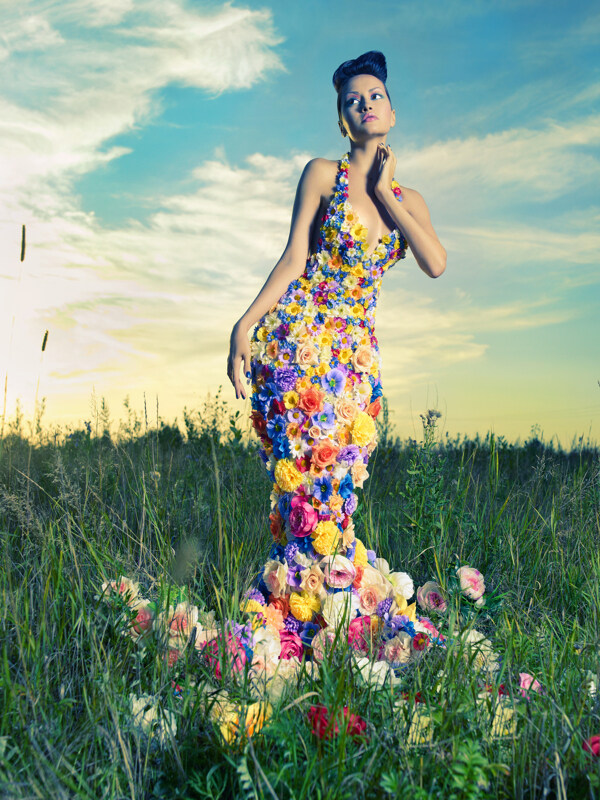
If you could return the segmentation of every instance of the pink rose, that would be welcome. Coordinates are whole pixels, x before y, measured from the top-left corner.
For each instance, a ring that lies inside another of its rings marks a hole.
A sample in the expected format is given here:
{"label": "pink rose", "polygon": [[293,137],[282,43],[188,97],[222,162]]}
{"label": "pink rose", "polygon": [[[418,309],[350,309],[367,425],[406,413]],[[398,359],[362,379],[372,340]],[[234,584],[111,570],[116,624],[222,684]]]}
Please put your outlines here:
{"label": "pink rose", "polygon": [[375,586],[369,586],[365,587],[361,586],[358,590],[359,596],[359,609],[362,615],[370,615],[375,614],[378,603],[384,598]]}
{"label": "pink rose", "polygon": [[437,582],[429,581],[417,589],[417,600],[419,604],[425,611],[441,613],[445,612],[447,608],[447,604],[442,594],[441,588]]}
{"label": "pink rose", "polygon": [[352,584],[356,575],[356,569],[351,561],[343,556],[329,556],[322,559],[320,563],[324,573],[326,582],[333,588],[346,588]]}
{"label": "pink rose", "polygon": [[228,633],[227,640],[224,644],[222,634],[220,634],[209,642],[205,642],[201,649],[206,652],[210,666],[214,668],[215,672],[215,676],[219,681],[222,677],[222,665],[228,664],[234,672],[241,671],[247,660],[246,652],[239,638]]}
{"label": "pink rose", "polygon": [[519,679],[520,683],[519,686],[521,695],[529,700],[528,690],[534,691],[539,693],[542,687],[538,680],[528,673],[519,673]]}
{"label": "pink rose", "polygon": [[290,523],[292,534],[297,537],[304,537],[309,536],[316,526],[318,521],[318,511],[305,498],[299,495],[295,495],[291,500]]}
{"label": "pink rose", "polygon": [[133,638],[147,634],[152,629],[155,617],[153,604],[147,602],[142,605],[136,606],[137,610],[136,615],[131,622],[131,628],[130,633]]}
{"label": "pink rose", "polygon": [[371,620],[370,616],[362,616],[356,618],[350,622],[348,629],[348,641],[352,648],[366,654],[369,648],[366,636],[370,638],[370,628]]}
{"label": "pink rose", "polygon": [[484,576],[476,569],[468,566],[463,566],[457,569],[457,573],[460,583],[461,590],[466,597],[475,601],[479,600],[485,592]]}
{"label": "pink rose", "polygon": [[331,651],[336,637],[335,631],[330,626],[319,630],[312,640],[313,657],[317,662],[321,662]]}
{"label": "pink rose", "polygon": [[281,651],[278,659],[290,659],[294,657],[301,658],[303,653],[303,643],[299,636],[295,633],[283,630],[279,633],[281,645]]}
{"label": "pink rose", "polygon": [[597,734],[590,737],[582,743],[583,749],[587,752],[596,757],[600,757],[600,735]]}

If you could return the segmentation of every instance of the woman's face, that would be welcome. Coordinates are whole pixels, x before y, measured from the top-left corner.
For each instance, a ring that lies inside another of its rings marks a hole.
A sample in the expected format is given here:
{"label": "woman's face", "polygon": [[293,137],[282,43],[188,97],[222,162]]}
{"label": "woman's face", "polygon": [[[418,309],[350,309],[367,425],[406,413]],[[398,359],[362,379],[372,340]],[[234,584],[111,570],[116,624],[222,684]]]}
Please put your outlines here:
{"label": "woman's face", "polygon": [[362,141],[369,138],[385,136],[395,124],[395,112],[392,108],[383,83],[373,75],[363,74],[352,77],[342,87],[340,111],[341,117],[340,125],[345,130],[352,141]]}

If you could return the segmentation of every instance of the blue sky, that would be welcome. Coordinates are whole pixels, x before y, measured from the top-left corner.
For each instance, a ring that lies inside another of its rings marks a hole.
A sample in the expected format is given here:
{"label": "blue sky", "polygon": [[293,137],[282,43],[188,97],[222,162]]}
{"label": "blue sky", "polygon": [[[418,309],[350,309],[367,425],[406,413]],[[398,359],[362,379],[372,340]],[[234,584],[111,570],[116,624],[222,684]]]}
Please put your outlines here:
{"label": "blue sky", "polygon": [[[386,274],[377,312],[377,333],[383,357],[383,386],[400,436],[419,435],[419,412],[436,404],[449,434],[493,431],[510,439],[526,438],[534,424],[567,447],[575,435],[598,437],[600,402],[598,343],[599,262],[600,14],[591,2],[376,2],[232,3],[144,0],[67,0],[63,2],[26,2],[5,10],[0,43],[0,236],[5,257],[0,267],[0,371],[8,376],[8,415],[17,399],[31,413],[36,393],[47,398],[46,420],[73,424],[90,417],[90,396],[105,396],[116,419],[126,395],[140,409],[144,396],[168,421],[199,404],[222,383],[224,397],[249,414],[249,403],[238,402],[224,372],[231,326],[253,300],[286,244],[295,185],[306,161],[315,156],[338,158],[346,148],[337,128],[332,73],[340,62],[370,49],[382,49],[388,60],[388,85],[398,122],[388,138],[397,156],[396,179],[424,195],[435,228],[448,253],[447,271],[435,282],[423,274],[410,254]],[[20,265],[18,245],[21,223],[28,227],[28,257]],[[49,329],[48,347],[42,358],[39,349],[44,330]]]}

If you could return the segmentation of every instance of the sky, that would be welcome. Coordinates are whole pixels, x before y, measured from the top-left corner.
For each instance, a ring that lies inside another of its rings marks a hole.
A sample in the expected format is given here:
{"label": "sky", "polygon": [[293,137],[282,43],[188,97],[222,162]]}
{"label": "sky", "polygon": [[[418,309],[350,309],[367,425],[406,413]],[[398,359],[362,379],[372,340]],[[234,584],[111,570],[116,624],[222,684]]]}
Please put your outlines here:
{"label": "sky", "polygon": [[[382,356],[382,385],[397,435],[420,437],[420,414],[433,406],[442,412],[441,433],[454,437],[492,432],[510,441],[527,440],[533,432],[568,449],[580,436],[598,442],[600,427],[600,160],[600,13],[593,2],[519,0],[331,1],[224,3],[189,0],[0,0],[0,413],[13,417],[17,400],[27,419],[45,397],[44,425],[83,427],[103,397],[114,421],[125,417],[125,401],[140,414],[146,401],[149,421],[181,422],[184,408],[198,411],[216,392],[247,419],[251,400],[238,400],[225,372],[231,329],[259,292],[286,245],[296,184],[306,162],[318,156],[337,160],[348,148],[338,129],[332,74],[339,63],[374,48],[387,55],[389,91],[398,121],[387,139],[397,157],[396,180],[422,194],[447,257],[447,270],[434,281],[421,270],[410,252],[384,275],[375,329]],[[28,233],[25,259],[20,261],[22,224]]]}

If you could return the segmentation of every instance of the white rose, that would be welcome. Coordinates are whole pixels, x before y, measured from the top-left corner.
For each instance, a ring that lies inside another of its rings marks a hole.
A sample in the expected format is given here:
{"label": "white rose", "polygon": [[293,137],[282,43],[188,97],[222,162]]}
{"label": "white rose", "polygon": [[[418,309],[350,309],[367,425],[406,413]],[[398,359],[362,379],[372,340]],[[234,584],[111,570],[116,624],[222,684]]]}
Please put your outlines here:
{"label": "white rose", "polygon": [[371,659],[363,657],[353,659],[361,679],[364,683],[373,687],[382,687],[386,684],[394,684],[399,682],[390,666],[384,661],[371,661]]}
{"label": "white rose", "polygon": [[346,628],[350,621],[356,617],[359,606],[359,601],[352,592],[341,591],[327,596],[322,608],[321,613],[328,625],[335,629],[342,625]]}
{"label": "white rose", "polygon": [[388,561],[383,558],[375,558],[375,568],[385,576],[389,576],[390,571],[390,567]]}
{"label": "white rose", "polygon": [[414,595],[414,584],[412,579],[406,572],[395,572],[387,575],[388,579],[394,588],[394,592],[403,596],[407,601]]}

